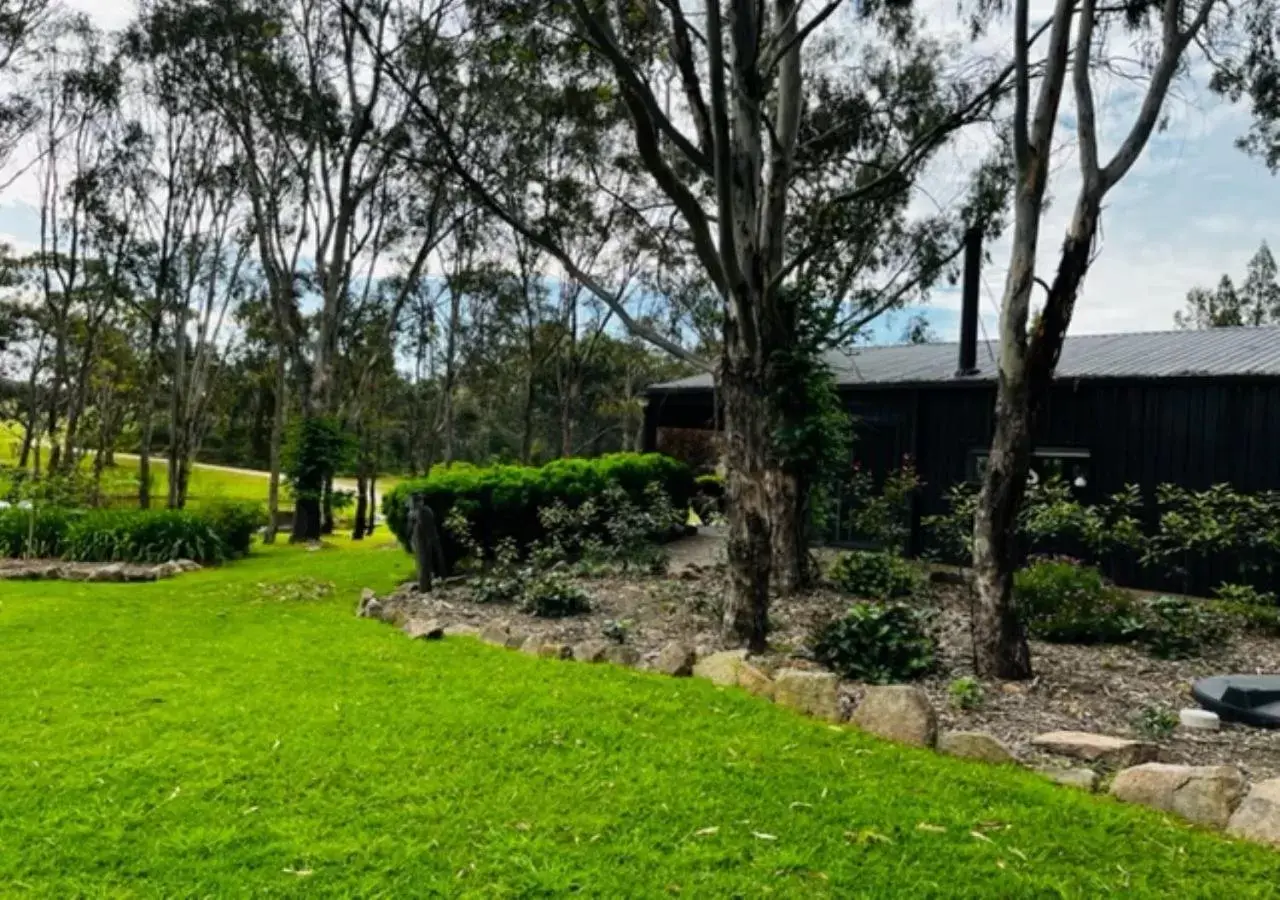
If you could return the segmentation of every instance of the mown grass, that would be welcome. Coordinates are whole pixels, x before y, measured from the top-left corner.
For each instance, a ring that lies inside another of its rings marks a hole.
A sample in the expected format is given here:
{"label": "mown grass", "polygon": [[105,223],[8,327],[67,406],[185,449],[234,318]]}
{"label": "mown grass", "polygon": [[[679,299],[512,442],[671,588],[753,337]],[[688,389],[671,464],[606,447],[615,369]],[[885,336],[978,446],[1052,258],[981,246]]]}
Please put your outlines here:
{"label": "mown grass", "polygon": [[[335,549],[272,548],[234,565],[151,585],[24,584],[0,586],[0,894],[23,896],[432,896],[757,897],[1274,896],[1280,888],[1280,854],[1195,831],[1156,814],[1046,784],[1033,775],[936,757],[809,721],[734,690],[606,667],[538,660],[462,638],[412,643],[390,627],[351,615],[361,586],[386,589],[409,573],[408,556],[382,545]],[[320,600],[284,599],[298,592],[264,592],[261,583],[331,579],[335,592]]]}
{"label": "mown grass", "polygon": [[[194,508],[221,500],[267,502],[269,482],[266,473],[226,471],[195,463],[190,474],[188,488],[189,506]],[[140,478],[140,462],[137,456],[117,453],[115,466],[107,469],[103,476],[103,493],[109,506],[135,506]],[[0,466],[17,466],[22,432],[10,423],[0,423]],[[155,455],[151,461],[152,501],[163,505],[169,486],[168,464],[163,455]],[[92,466],[92,454],[87,454],[80,463],[87,472]],[[287,495],[287,486],[282,485],[282,492]]]}

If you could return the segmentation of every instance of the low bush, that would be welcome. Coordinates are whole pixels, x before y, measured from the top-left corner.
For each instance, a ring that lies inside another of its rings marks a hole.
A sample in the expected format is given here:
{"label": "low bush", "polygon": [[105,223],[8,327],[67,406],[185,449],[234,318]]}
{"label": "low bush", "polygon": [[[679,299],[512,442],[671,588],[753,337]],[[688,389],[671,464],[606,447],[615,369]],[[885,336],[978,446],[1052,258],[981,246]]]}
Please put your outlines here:
{"label": "low bush", "polygon": [[1156,657],[1166,659],[1185,659],[1199,656],[1225,640],[1229,630],[1229,621],[1209,604],[1189,598],[1165,596],[1146,600],[1141,607],[1141,629],[1139,640],[1145,651]]}
{"label": "low bush", "polygon": [[1016,573],[1014,583],[1015,600],[1032,635],[1049,642],[1087,644],[1124,642],[1135,637],[1139,627],[1132,601],[1127,593],[1108,584],[1097,569],[1065,560],[1043,559]]}
{"label": "low bush", "polygon": [[957,709],[969,711],[978,709],[985,703],[985,694],[982,684],[974,678],[966,676],[954,680],[948,684],[948,695],[952,706]]}
{"label": "low bush", "polygon": [[182,558],[203,562],[218,562],[227,556],[222,541],[210,522],[190,512],[174,510],[150,511],[134,510],[91,511],[70,521],[63,538],[61,557],[74,561],[156,563]]}
{"label": "low bush", "polygon": [[880,603],[856,603],[847,614],[823,627],[813,638],[811,648],[812,658],[845,677],[878,684],[900,682],[923,676],[935,668],[937,657],[936,643],[929,633],[927,616],[921,611],[902,602]]}
{"label": "low bush", "polygon": [[81,511],[52,507],[31,508],[21,503],[0,510],[0,557],[20,558],[26,556],[42,558],[55,558],[62,555],[63,538],[71,521],[85,514]]}
{"label": "low bush", "polygon": [[181,557],[208,564],[247,554],[255,531],[263,523],[263,511],[256,503],[217,503],[196,512],[181,510],[103,510],[89,511],[51,506],[31,508],[21,504],[0,510],[0,556],[56,558],[87,562],[158,563]]}
{"label": "low bush", "polygon": [[233,558],[247,555],[251,547],[253,536],[267,521],[266,513],[261,505],[253,502],[217,501],[203,507],[196,512],[197,516],[209,524],[221,541],[225,555]]}
{"label": "low bush", "polygon": [[917,592],[923,585],[924,579],[917,567],[907,561],[888,553],[863,551],[851,551],[841,555],[832,566],[828,574],[828,579],[837,589],[856,596],[871,599],[891,599],[909,596]]}
{"label": "low bush", "polygon": [[[557,503],[572,511],[616,485],[635,504],[641,503],[652,485],[658,485],[675,510],[687,510],[693,487],[692,472],[682,463],[660,455],[618,453],[591,459],[562,459],[541,467],[501,466],[482,468],[464,465],[433,469],[427,477],[403,482],[382,498],[382,509],[389,527],[405,547],[409,546],[408,513],[413,493],[423,493],[438,522],[446,522],[456,512],[466,519],[472,536],[483,556],[491,556],[499,541],[511,538],[523,551],[546,535],[538,512]],[[470,552],[448,532],[442,539],[446,560],[450,567]]]}
{"label": "low bush", "polygon": [[532,615],[544,618],[561,618],[588,613],[591,609],[590,598],[580,589],[572,583],[564,573],[555,571],[538,574],[529,580],[525,586],[520,604],[523,611]]}
{"label": "low bush", "polygon": [[1280,607],[1253,604],[1230,601],[1213,601],[1212,608],[1234,629],[1244,634],[1271,638],[1280,637]]}

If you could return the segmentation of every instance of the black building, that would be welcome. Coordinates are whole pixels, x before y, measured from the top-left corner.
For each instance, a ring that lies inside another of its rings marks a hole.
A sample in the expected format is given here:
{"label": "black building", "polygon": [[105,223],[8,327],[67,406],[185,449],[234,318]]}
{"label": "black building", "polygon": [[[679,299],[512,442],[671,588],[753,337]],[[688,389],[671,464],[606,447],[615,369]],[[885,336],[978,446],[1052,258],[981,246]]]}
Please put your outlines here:
{"label": "black building", "polygon": [[[1162,482],[1199,490],[1221,482],[1246,492],[1280,489],[1280,328],[1264,327],[1081,336],[1067,338],[1050,397],[1036,429],[1034,478],[1052,469],[1064,475],[1085,502],[1094,502],[1132,483],[1139,485],[1149,502]],[[829,359],[843,397],[856,422],[855,460],[877,474],[895,468],[909,455],[925,483],[913,513],[913,548],[920,549],[920,517],[947,511],[943,495],[952,484],[977,477],[992,437],[998,345],[970,338],[971,342],[865,348],[852,353],[833,353]],[[646,410],[646,446],[653,449],[662,428],[715,428],[715,395],[709,375],[653,386]],[[1124,563],[1116,579],[1136,586],[1204,591],[1222,580],[1213,564],[1174,584]],[[976,301],[968,301],[967,318],[976,323]]]}

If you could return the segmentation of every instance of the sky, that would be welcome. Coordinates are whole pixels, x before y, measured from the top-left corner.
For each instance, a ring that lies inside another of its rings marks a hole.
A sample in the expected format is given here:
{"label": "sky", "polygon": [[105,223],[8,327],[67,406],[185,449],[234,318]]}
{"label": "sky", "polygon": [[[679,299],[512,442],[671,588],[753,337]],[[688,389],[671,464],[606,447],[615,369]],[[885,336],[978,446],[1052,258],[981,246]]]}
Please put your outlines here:
{"label": "sky", "polygon": [[[1073,334],[1172,329],[1174,312],[1183,307],[1186,291],[1195,286],[1213,287],[1224,273],[1239,281],[1247,262],[1263,240],[1280,244],[1280,185],[1261,163],[1233,146],[1249,125],[1247,109],[1230,105],[1207,90],[1205,72],[1193,70],[1192,76],[1182,79],[1166,105],[1167,128],[1156,133],[1133,170],[1108,196],[1103,213],[1099,256],[1087,277],[1071,329]],[[1050,186],[1052,202],[1043,222],[1038,263],[1041,275],[1052,272],[1074,198],[1076,162],[1072,146],[1074,117],[1069,98],[1065,96],[1057,140],[1062,144]],[[1103,161],[1117,145],[1139,104],[1141,86],[1117,79],[1099,87],[1097,99]],[[30,248],[38,232],[35,184],[21,180],[0,197],[0,240]],[[985,147],[980,138],[968,139],[941,155],[930,174],[924,204],[945,204],[959,193],[959,183]],[[992,244],[982,277],[982,326],[994,337],[1009,250],[1006,238]],[[925,310],[937,335],[953,340],[958,329],[959,289],[946,286],[934,291]],[[127,22],[133,10],[132,0],[62,0],[66,5],[89,13],[103,27],[117,27]],[[873,331],[877,342],[898,340],[912,309],[878,324]],[[922,0],[938,7],[928,17],[944,22],[943,31],[955,30],[955,0]],[[993,46],[1007,40],[1009,26],[1005,21],[987,39]],[[1041,2],[1033,5],[1033,21]]]}

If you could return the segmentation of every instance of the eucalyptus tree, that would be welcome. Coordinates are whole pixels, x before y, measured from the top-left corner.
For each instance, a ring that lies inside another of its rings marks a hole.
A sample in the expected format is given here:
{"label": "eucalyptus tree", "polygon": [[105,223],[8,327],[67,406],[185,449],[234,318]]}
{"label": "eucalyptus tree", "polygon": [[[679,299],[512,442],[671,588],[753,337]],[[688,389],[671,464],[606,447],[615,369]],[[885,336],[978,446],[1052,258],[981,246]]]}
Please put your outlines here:
{"label": "eucalyptus tree", "polygon": [[[588,1],[517,3],[483,0],[447,7],[400,0],[396,6],[405,48],[388,72],[403,90],[421,82],[422,62],[431,61],[424,90],[409,91],[419,121],[435,134],[443,158],[463,185],[496,216],[543,248],[564,272],[611,309],[619,324],[687,363],[716,373],[725,410],[731,586],[724,616],[727,635],[757,648],[764,646],[775,555],[787,587],[801,571],[805,536],[798,527],[803,461],[789,455],[785,436],[803,430],[804,405],[787,403],[824,376],[815,357],[832,306],[852,312],[866,283],[885,282],[890,271],[879,256],[839,252],[853,225],[901,229],[912,184],[939,146],[962,124],[988,113],[1007,83],[1008,65],[948,71],[944,49],[923,38],[908,7],[898,4],[809,6],[797,0],[729,0],[687,7],[677,0],[619,5]],[[644,236],[646,246],[679,246],[720,302],[719,359],[712,363],[631,313],[623,293],[571,259],[559,230],[579,212],[584,197],[591,197],[597,211],[618,210],[618,233]],[[544,178],[526,148],[549,133],[558,135],[557,156],[565,162],[556,178]],[[846,65],[836,66],[828,39],[842,28],[856,30],[864,40],[840,48],[858,55]],[[918,253],[913,281],[927,285],[944,250]],[[378,29],[350,3],[347,12],[372,44]],[[512,182],[526,185],[525,202],[513,205],[501,189]],[[816,296],[811,285],[850,285],[846,296]],[[848,279],[818,268],[827,260],[854,273]]]}
{"label": "eucalyptus tree", "polygon": [[[1096,240],[1105,197],[1132,169],[1161,120],[1163,107],[1176,77],[1191,66],[1193,57],[1216,63],[1215,45],[1227,45],[1236,17],[1226,0],[1169,0],[1112,6],[1089,0],[1056,0],[1049,19],[1042,27],[1047,39],[1043,61],[1030,55],[1030,0],[1015,0],[1012,17],[1015,56],[1012,131],[1016,180],[1013,205],[1012,246],[1001,310],[995,430],[975,515],[973,559],[975,573],[974,644],[975,669],[984,676],[1030,678],[1031,662],[1024,628],[1012,599],[1012,578],[1017,563],[1016,518],[1025,492],[1035,419],[1044,403],[1082,283],[1097,252]],[[1055,272],[1049,281],[1037,276],[1037,250],[1053,162],[1054,140],[1061,121],[1060,105],[1068,83],[1074,99],[1076,151],[1079,179]],[[1132,47],[1117,48],[1117,42],[1134,43],[1147,74],[1141,97],[1130,118],[1123,120],[1116,147],[1105,161],[1100,151],[1095,83],[1120,56],[1133,56]],[[1043,305],[1031,322],[1032,293],[1038,283],[1044,290]]]}

